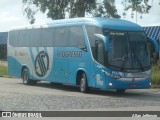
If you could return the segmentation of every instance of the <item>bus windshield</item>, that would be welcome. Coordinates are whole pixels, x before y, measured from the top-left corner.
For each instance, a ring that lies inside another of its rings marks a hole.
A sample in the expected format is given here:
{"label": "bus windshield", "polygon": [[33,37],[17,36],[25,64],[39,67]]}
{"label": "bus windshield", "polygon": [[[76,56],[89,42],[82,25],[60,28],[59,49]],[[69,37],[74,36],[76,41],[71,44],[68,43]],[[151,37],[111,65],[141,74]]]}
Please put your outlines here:
{"label": "bus windshield", "polygon": [[149,68],[150,68],[150,60],[149,49],[148,45],[147,40],[143,32],[123,32],[111,31],[110,34],[110,51],[111,52],[107,53],[108,59],[108,66],[109,68],[118,70],[123,71],[135,70],[139,70],[143,71]]}

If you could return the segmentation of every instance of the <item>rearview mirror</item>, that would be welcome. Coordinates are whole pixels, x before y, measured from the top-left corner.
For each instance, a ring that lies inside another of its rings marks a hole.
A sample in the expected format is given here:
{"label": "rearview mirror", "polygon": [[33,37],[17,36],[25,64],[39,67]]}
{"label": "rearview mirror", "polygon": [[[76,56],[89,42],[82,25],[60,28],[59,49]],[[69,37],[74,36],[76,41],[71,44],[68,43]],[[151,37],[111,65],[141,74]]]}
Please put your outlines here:
{"label": "rearview mirror", "polygon": [[108,52],[110,51],[110,45],[109,38],[101,34],[95,34],[95,36],[101,39],[104,43],[105,47],[105,51]]}
{"label": "rearview mirror", "polygon": [[150,37],[147,37],[148,42],[149,42],[153,45],[154,49],[154,53],[158,53],[159,51],[159,49],[158,42],[154,39]]}

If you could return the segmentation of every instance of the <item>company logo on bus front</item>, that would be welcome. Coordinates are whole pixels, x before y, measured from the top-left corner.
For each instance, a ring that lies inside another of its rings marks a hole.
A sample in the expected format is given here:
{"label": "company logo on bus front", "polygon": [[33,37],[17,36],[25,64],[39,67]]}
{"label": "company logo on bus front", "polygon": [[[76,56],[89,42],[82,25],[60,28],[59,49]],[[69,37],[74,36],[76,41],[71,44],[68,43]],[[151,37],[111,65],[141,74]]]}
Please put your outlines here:
{"label": "company logo on bus front", "polygon": [[49,57],[46,51],[40,51],[37,56],[35,60],[35,71],[38,77],[44,77],[49,69]]}

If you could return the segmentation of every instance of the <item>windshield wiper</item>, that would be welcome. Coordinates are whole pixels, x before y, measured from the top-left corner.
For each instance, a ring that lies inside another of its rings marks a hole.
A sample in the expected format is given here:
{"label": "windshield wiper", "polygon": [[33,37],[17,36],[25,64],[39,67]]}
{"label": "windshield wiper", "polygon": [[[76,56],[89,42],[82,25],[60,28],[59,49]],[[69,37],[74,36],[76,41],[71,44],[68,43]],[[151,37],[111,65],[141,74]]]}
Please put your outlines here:
{"label": "windshield wiper", "polygon": [[126,46],[126,52],[127,56],[124,57],[124,59],[123,63],[121,67],[121,71],[123,71],[125,67],[125,65],[128,59],[128,50]]}
{"label": "windshield wiper", "polygon": [[138,57],[135,53],[133,49],[133,54],[136,59],[137,57],[137,60],[139,64],[142,71],[144,71],[144,68],[141,62]]}
{"label": "windshield wiper", "polygon": [[127,59],[125,59],[121,67],[121,71],[123,71],[126,63],[127,61]]}

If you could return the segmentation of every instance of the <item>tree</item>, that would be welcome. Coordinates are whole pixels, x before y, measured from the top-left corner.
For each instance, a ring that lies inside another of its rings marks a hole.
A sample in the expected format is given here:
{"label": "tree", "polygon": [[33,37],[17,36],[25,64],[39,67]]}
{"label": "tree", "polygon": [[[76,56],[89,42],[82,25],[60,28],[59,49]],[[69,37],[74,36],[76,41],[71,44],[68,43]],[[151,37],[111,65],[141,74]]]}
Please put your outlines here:
{"label": "tree", "polygon": [[116,7],[114,5],[114,0],[103,0],[102,4],[97,1],[99,0],[22,0],[24,6],[23,7],[23,14],[26,15],[27,19],[29,19],[31,24],[33,24],[35,21],[35,16],[38,11],[43,12],[41,13],[46,13],[48,18],[55,19],[64,19],[68,15],[69,18],[80,17],[85,17],[87,13],[93,16],[98,16],[109,17],[120,18],[120,17],[117,13]]}
{"label": "tree", "polygon": [[117,14],[117,10],[115,5],[113,4],[115,4],[115,0],[104,0],[103,2],[98,4],[97,7],[97,8],[94,13],[94,16],[97,17],[105,17],[110,18],[111,17],[116,18],[120,18],[120,15]]}
{"label": "tree", "polygon": [[[149,4],[150,1],[153,2],[153,0],[123,0],[122,4],[123,4],[125,12],[126,11],[130,9],[131,9],[132,13],[131,14],[132,19],[134,16],[134,12],[142,14],[148,14],[150,9],[151,9],[152,6],[150,5]],[[124,16],[127,14],[124,12],[123,15]],[[142,19],[142,16],[141,17]]]}
{"label": "tree", "polygon": [[30,20],[30,22],[32,25],[35,21],[35,17],[34,17],[37,12],[40,11],[43,13],[47,12],[47,17],[51,18],[52,19],[61,19],[65,18],[65,12],[68,6],[70,0],[22,0],[22,1],[24,5],[24,10],[23,14],[27,16],[26,17]]}
{"label": "tree", "polygon": [[96,0],[70,0],[72,1],[71,5],[72,3],[72,7],[68,8],[71,10],[70,14],[70,18],[77,17],[84,17],[86,13],[92,14],[91,13],[91,11],[95,9],[96,7]]}
{"label": "tree", "polygon": [[[26,15],[27,19],[31,21],[30,22],[32,25],[35,21],[35,16],[37,12],[39,12],[46,13],[48,18],[55,19],[63,19],[67,17],[71,18],[78,17],[85,17],[87,13],[88,14],[91,15],[95,17],[107,17],[120,18],[121,16],[117,14],[117,10],[115,4],[115,0],[104,0],[101,2],[98,1],[100,0],[22,0],[23,5],[23,14]],[[126,11],[130,9],[132,10],[131,18],[132,17],[134,16],[134,12],[142,14],[148,14],[151,7],[153,7],[148,3],[151,1],[153,2],[154,0],[123,0],[122,5],[124,6],[124,10]],[[125,11],[122,15],[125,17],[126,15]],[[160,5],[160,0],[159,3]]]}

